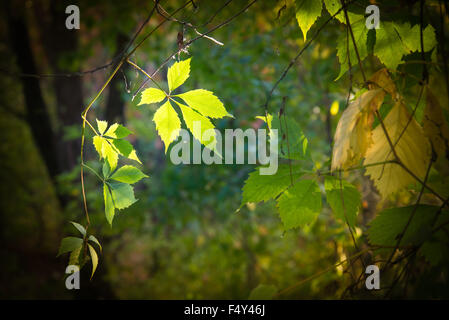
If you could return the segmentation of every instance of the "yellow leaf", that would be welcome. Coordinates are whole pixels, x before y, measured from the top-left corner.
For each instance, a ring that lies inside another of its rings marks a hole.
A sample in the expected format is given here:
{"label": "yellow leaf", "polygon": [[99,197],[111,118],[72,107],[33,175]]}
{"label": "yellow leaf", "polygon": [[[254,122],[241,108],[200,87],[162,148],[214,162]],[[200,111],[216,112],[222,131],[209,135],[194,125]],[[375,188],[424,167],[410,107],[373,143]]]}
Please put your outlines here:
{"label": "yellow leaf", "polygon": [[116,138],[116,136],[115,132],[119,125],[118,123],[115,123],[111,125],[105,133],[104,136],[110,137],[112,138]]}
{"label": "yellow leaf", "polygon": [[118,154],[116,150],[112,147],[110,143],[103,139],[104,140],[102,144],[102,156],[107,160],[112,171],[116,168],[118,160]]}
{"label": "yellow leaf", "polygon": [[[427,139],[421,127],[413,117],[409,123],[410,116],[402,102],[398,102],[389,113],[383,122],[397,154],[401,162],[420,179],[424,179],[426,171],[430,158],[430,147]],[[367,167],[366,174],[370,176],[381,195],[384,198],[417,181],[406,171],[396,163],[389,163],[385,164]],[[371,164],[394,160],[394,156],[382,126],[378,125],[373,131],[372,138],[374,142],[367,151],[364,163],[365,166]],[[406,131],[404,129],[409,121]]]}
{"label": "yellow leaf", "polygon": [[166,96],[164,92],[163,91],[156,88],[148,88],[142,92],[141,100],[138,105],[156,103],[162,101]]}
{"label": "yellow leaf", "polygon": [[158,133],[164,143],[165,147],[165,152],[167,152],[168,147],[172,141],[173,141],[178,137],[181,126],[181,123],[178,116],[176,112],[173,108],[169,101],[167,101],[158,109],[154,115],[153,120],[155,122]]}
{"label": "yellow leaf", "polygon": [[107,121],[103,121],[96,119],[97,125],[100,135],[104,135],[103,134],[106,129],[108,124]]}
{"label": "yellow leaf", "polygon": [[103,145],[104,139],[101,137],[97,135],[93,137],[93,142],[94,146],[100,157],[100,159],[104,157],[103,152]]}
{"label": "yellow leaf", "polygon": [[98,263],[98,257],[96,252],[94,248],[89,244],[88,245],[88,246],[92,262],[92,272],[90,280],[93,276],[96,270]]}
{"label": "yellow leaf", "polygon": [[190,70],[190,62],[191,58],[188,59],[183,61],[182,61],[174,63],[168,70],[167,78],[170,92],[174,91],[174,90],[185,82],[189,76]]}
{"label": "yellow leaf", "polygon": [[138,157],[135,150],[132,150],[128,157],[128,158],[136,161],[141,164],[142,164],[142,163]]}
{"label": "yellow leaf", "polygon": [[[333,149],[332,166],[332,170],[340,169],[344,169],[354,164],[364,156],[368,147],[372,143],[371,134],[371,127],[373,119],[372,109],[368,107],[376,96],[381,93],[381,89],[366,91],[358,98],[349,104],[348,108],[344,111],[339,121],[334,138],[335,143]],[[382,104],[382,101],[377,102]]]}
{"label": "yellow leaf", "polygon": [[371,77],[369,81],[371,84],[369,85],[370,89],[375,89],[380,88],[384,90],[384,92],[388,93],[395,99],[396,99],[397,93],[396,87],[394,83],[389,75],[388,71],[386,68],[382,68],[374,74]]}
{"label": "yellow leaf", "polygon": [[207,147],[211,150],[215,150],[216,142],[216,137],[215,132],[207,139],[205,134],[206,130],[212,129],[211,130],[215,129],[215,128],[211,121],[207,118],[187,106],[182,104],[175,101],[181,109],[183,116],[184,121],[187,127],[195,138],[202,144]]}

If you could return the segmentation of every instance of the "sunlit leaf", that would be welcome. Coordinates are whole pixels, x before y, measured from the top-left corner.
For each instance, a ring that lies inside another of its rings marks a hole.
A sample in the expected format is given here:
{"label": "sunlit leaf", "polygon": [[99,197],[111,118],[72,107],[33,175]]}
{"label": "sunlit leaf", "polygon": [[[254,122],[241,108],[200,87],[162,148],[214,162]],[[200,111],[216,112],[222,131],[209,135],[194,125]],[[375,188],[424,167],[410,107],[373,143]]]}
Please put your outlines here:
{"label": "sunlit leaf", "polygon": [[303,34],[304,40],[305,42],[308,31],[318,18],[321,14],[322,8],[322,1],[310,0],[295,0],[296,10],[296,18],[299,26]]}
{"label": "sunlit leaf", "polygon": [[90,279],[92,279],[93,276],[95,272],[98,265],[98,257],[96,252],[94,248],[89,244],[88,245],[88,246],[91,258],[92,264],[92,271]]}
{"label": "sunlit leaf", "polygon": [[153,120],[155,122],[158,133],[164,143],[165,147],[165,153],[167,150],[172,141],[173,141],[178,137],[181,127],[181,123],[177,113],[176,112],[169,101],[167,101],[156,111],[154,115]]}
{"label": "sunlit leaf", "polygon": [[221,118],[228,115],[228,113],[225,108],[223,104],[213,93],[213,92],[202,89],[196,89],[177,95],[179,97],[183,99],[189,106],[197,111],[204,116],[212,118]]}
{"label": "sunlit leaf", "polygon": [[212,134],[210,138],[206,140],[204,133],[207,130],[211,129],[211,130],[215,129],[215,128],[211,121],[207,118],[203,116],[189,107],[177,102],[178,105],[181,109],[183,116],[184,121],[187,127],[195,138],[202,144],[209,147],[212,151],[214,149],[216,144],[216,140],[215,133]]}
{"label": "sunlit leaf", "polygon": [[167,78],[168,82],[169,89],[170,93],[180,86],[186,81],[189,76],[190,70],[190,64],[191,58],[185,60],[174,63],[171,67],[168,68]]}
{"label": "sunlit leaf", "polygon": [[166,95],[162,90],[155,88],[148,88],[142,92],[141,99],[141,100],[138,105],[156,103],[160,102],[165,99]]}
{"label": "sunlit leaf", "polygon": [[111,188],[111,191],[114,207],[118,209],[124,209],[128,207],[137,201],[134,196],[134,192],[132,186],[129,185],[129,184],[117,182],[117,183],[113,182],[109,183],[109,184]]}

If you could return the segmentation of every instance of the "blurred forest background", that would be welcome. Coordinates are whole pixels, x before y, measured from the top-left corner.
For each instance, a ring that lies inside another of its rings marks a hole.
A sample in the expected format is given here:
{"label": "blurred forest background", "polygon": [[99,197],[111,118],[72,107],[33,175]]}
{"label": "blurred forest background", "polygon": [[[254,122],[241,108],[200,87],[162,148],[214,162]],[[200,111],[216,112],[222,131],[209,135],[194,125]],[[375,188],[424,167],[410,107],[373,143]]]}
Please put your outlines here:
{"label": "blurred forest background", "polygon": [[[284,232],[273,202],[247,205],[237,213],[241,200],[241,189],[254,165],[173,165],[164,153],[164,148],[152,121],[155,105],[136,106],[139,99],[132,100],[132,95],[146,78],[127,64],[117,75],[93,107],[91,117],[124,124],[133,131],[132,142],[143,164],[142,171],[150,176],[135,186],[138,203],[116,215],[112,229],[106,222],[102,197],[97,179],[88,173],[85,178],[93,231],[102,243],[103,251],[94,279],[89,283],[90,265],[82,270],[81,290],[66,290],[63,282],[67,256],[56,257],[61,238],[75,231],[68,221],[83,221],[79,158],[81,131],[81,112],[107,79],[120,54],[153,7],[153,2],[147,0],[109,1],[22,0],[1,3],[0,36],[0,128],[2,140],[0,147],[0,229],[0,298],[52,298],[235,299],[246,299],[253,288],[263,282],[284,289],[347,257],[352,241],[344,225],[335,221],[329,208],[325,206],[317,222],[309,228]],[[235,117],[213,121],[219,129],[260,127],[265,124],[254,116],[263,115],[267,93],[290,61],[305,43],[293,11],[283,10],[284,0],[257,2],[229,24],[213,32],[211,36],[225,44],[220,46],[207,39],[195,41],[181,57],[192,57],[190,79],[185,85],[186,89],[206,88],[216,94]],[[334,20],[309,47],[280,84],[270,106],[273,112],[279,109],[283,96],[287,96],[285,111],[298,122],[307,136],[316,168],[328,168],[333,134],[347,96],[349,85],[348,76],[335,81],[340,69],[336,54],[336,40],[345,28]],[[178,48],[177,35],[184,29],[178,22],[166,22],[130,58],[150,74]],[[203,1],[195,0],[176,15],[179,20],[188,21],[205,31],[238,13],[250,1]],[[342,266],[299,286],[288,298],[339,298],[351,280]],[[370,181],[360,173],[355,173],[363,199],[356,237],[360,237],[373,216],[379,199]],[[79,30],[67,30],[65,7],[74,3],[80,8],[81,26]],[[411,10],[414,1],[392,1],[391,16],[400,15],[402,10]],[[92,143],[87,143],[86,155],[90,166],[100,170]],[[161,15],[154,14],[139,39],[164,19]],[[183,1],[160,1],[168,13],[183,5]],[[369,56],[367,63],[370,74],[379,69],[379,61]],[[312,31],[330,17],[325,10]],[[184,35],[187,40],[196,34],[186,26]],[[166,82],[166,67],[155,80]],[[424,289],[416,294],[428,295]]]}

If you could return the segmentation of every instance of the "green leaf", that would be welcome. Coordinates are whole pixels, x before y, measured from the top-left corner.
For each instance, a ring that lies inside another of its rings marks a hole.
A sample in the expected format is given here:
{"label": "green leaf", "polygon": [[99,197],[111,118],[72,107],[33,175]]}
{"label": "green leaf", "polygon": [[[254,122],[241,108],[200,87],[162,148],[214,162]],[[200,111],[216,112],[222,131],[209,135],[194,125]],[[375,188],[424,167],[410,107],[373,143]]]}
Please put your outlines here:
{"label": "green leaf", "polygon": [[298,166],[292,166],[292,177],[290,174],[290,166],[286,164],[282,164],[278,167],[278,171],[273,175],[260,175],[259,171],[260,167],[256,168],[256,170],[250,173],[242,189],[242,201],[241,206],[249,202],[254,202],[267,201],[277,196],[291,185],[291,180],[296,181],[303,174]]}
{"label": "green leaf", "polygon": [[274,116],[271,121],[271,129],[278,129],[278,137],[279,141],[278,144],[280,151],[279,156],[286,159],[296,159],[298,160],[307,158],[307,139],[303,134],[301,129],[299,125],[293,118],[282,116]]}
{"label": "green leaf", "polygon": [[138,169],[134,167],[129,165],[125,165],[125,166],[120,167],[110,178],[120,182],[131,184],[135,183],[142,179],[143,178],[148,177],[148,176],[144,174]]}
{"label": "green leaf", "polygon": [[[349,69],[349,61],[352,67],[358,65],[358,58],[357,53],[355,49],[351,34],[346,32],[341,32],[339,37],[337,40],[337,54],[340,64],[340,72],[336,80],[342,77]],[[355,42],[356,43],[358,54],[362,62],[368,55],[367,44],[368,30],[365,24],[365,18],[361,15],[354,15],[352,19],[350,19]],[[349,49],[349,58],[348,55],[348,47]]]}
{"label": "green leaf", "polygon": [[383,22],[380,28],[376,30],[376,42],[374,48],[374,53],[386,67],[394,71],[400,63],[404,54],[408,53],[407,52],[392,22]]}
{"label": "green leaf", "polygon": [[92,271],[90,279],[92,279],[93,276],[95,272],[98,265],[98,257],[96,252],[94,248],[89,244],[88,245],[88,246],[92,262]]}
{"label": "green leaf", "polygon": [[112,140],[112,142],[115,148],[117,148],[117,149],[122,156],[128,157],[134,149],[131,143],[126,140],[122,139],[116,139]]}
{"label": "green leaf", "polygon": [[190,70],[190,62],[191,58],[188,59],[183,61],[182,61],[174,63],[170,68],[169,66],[167,77],[169,87],[169,91],[172,92],[173,91],[185,82],[189,76]]}
{"label": "green leaf", "polygon": [[74,237],[66,237],[62,239],[60,246],[59,251],[57,256],[60,256],[62,254],[73,251],[79,247],[82,246],[83,240],[82,238]]}
{"label": "green leaf", "polygon": [[306,41],[307,32],[315,22],[321,14],[322,8],[322,0],[295,0],[296,10],[296,18],[299,26],[303,33],[304,41]]}
{"label": "green leaf", "polygon": [[419,253],[424,256],[427,261],[433,266],[436,266],[442,262],[445,258],[447,259],[449,251],[446,243],[439,242],[435,241],[425,241],[419,250]]}
{"label": "green leaf", "polygon": [[[387,209],[379,213],[375,219],[370,222],[368,232],[368,237],[371,245],[395,246],[397,242],[397,237],[404,229],[415,206],[408,206],[402,207]],[[440,207],[425,205],[418,205],[414,215],[401,241],[400,245],[404,245],[417,244],[429,237],[431,233],[432,225],[435,215],[438,211]],[[448,221],[448,211],[443,211],[440,215],[438,221],[435,225]]]}
{"label": "green leaf", "polygon": [[142,92],[141,99],[141,100],[138,105],[156,103],[161,102],[166,96],[166,95],[162,90],[155,88],[148,88]]}
{"label": "green leaf", "polygon": [[109,183],[111,190],[114,207],[118,209],[124,209],[128,207],[137,201],[134,196],[134,192],[132,187],[128,184],[124,183]]}
{"label": "green leaf", "polygon": [[276,293],[277,292],[277,288],[275,286],[271,285],[267,285],[261,284],[252,290],[248,299],[251,300],[271,300]]}
{"label": "green leaf", "polygon": [[332,176],[325,176],[325,185],[326,195],[327,201],[330,206],[338,219],[339,219],[346,223],[346,219],[351,227],[355,227],[356,219],[359,209],[361,200],[361,196],[357,189],[353,185],[349,183],[344,180],[340,180]]}
{"label": "green leaf", "polygon": [[111,170],[109,165],[107,161],[106,160],[103,164],[102,171],[103,176],[106,180],[108,178],[110,173],[111,173]]}
{"label": "green leaf", "polygon": [[72,221],[69,222],[84,236],[86,235],[86,231],[84,227],[80,224]]}
{"label": "green leaf", "polygon": [[103,186],[104,199],[105,205],[105,215],[107,220],[112,227],[112,223],[115,213],[115,211],[113,199],[110,191],[108,186],[105,183]]}
{"label": "green leaf", "polygon": [[88,239],[88,240],[93,242],[99,246],[100,250],[100,252],[102,251],[102,247],[100,243],[96,237],[92,235],[90,235]]}
{"label": "green leaf", "polygon": [[121,139],[126,137],[130,134],[132,134],[132,132],[128,129],[125,127],[121,125],[120,124],[116,130],[115,129],[115,134],[116,138]]}
{"label": "green leaf", "polygon": [[96,119],[98,130],[100,134],[100,135],[104,135],[103,134],[105,131],[108,125],[107,121],[103,121]]}
{"label": "green leaf", "polygon": [[202,89],[196,89],[177,95],[179,97],[183,99],[190,107],[194,109],[200,113],[204,116],[212,118],[221,118],[229,115],[225,108],[223,104],[213,93],[213,92]]}
{"label": "green leaf", "polygon": [[[181,109],[183,116],[184,121],[187,127],[191,132],[194,137],[202,144],[209,148],[209,149],[213,150],[215,149],[216,141],[215,132],[207,141],[204,135],[204,131],[211,129],[216,129],[215,128],[211,121],[197,112],[193,110],[189,107],[177,102],[176,102]],[[200,130],[195,129],[201,126]],[[196,124],[196,126],[193,125]]]}
{"label": "green leaf", "polygon": [[295,183],[295,185],[286,190],[277,200],[277,205],[281,219],[286,230],[298,227],[303,227],[315,221],[321,210],[322,203],[321,202],[321,193],[317,183],[312,180],[302,180]]}
{"label": "green leaf", "polygon": [[181,128],[181,123],[179,118],[176,112],[168,100],[155,112],[153,119],[154,123],[155,122],[158,133],[164,143],[166,152],[171,142],[175,140],[178,136]]}
{"label": "green leaf", "polygon": [[110,126],[110,127],[104,135],[112,138],[121,139],[128,136],[128,135],[132,133],[130,130],[123,126],[119,124],[114,124]]}
{"label": "green leaf", "polygon": [[[397,31],[398,32],[403,44],[409,52],[421,51],[420,30],[420,26],[418,23],[411,28],[410,23],[394,23],[394,26]],[[435,32],[434,28],[429,24],[423,31],[423,43],[425,52],[429,51],[435,47],[437,43],[435,36]]]}

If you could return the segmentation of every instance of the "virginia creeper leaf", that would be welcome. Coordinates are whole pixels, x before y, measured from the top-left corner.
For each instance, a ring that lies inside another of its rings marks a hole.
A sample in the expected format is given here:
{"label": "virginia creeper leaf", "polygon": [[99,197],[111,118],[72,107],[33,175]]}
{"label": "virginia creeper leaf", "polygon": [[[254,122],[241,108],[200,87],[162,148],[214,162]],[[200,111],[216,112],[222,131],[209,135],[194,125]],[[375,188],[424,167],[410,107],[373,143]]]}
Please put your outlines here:
{"label": "virginia creeper leaf", "polygon": [[164,143],[165,147],[165,153],[167,150],[172,141],[173,141],[178,137],[181,127],[181,123],[177,113],[176,112],[169,101],[167,101],[156,111],[154,115],[153,120],[155,122],[158,133]]}
{"label": "virginia creeper leaf", "polygon": [[89,244],[88,245],[88,246],[92,262],[92,271],[90,279],[92,279],[93,276],[95,272],[98,265],[98,257],[96,252],[94,248]]}
{"label": "virginia creeper leaf", "polygon": [[204,116],[212,118],[221,118],[229,115],[225,108],[222,102],[210,91],[202,89],[196,89],[177,95],[179,97],[183,99],[189,106],[197,111]]}
{"label": "virginia creeper leaf", "polygon": [[111,188],[111,192],[114,205],[115,208],[120,209],[124,209],[128,207],[137,201],[134,196],[134,192],[132,187],[128,184],[119,182],[115,183],[111,182],[109,184]]}
{"label": "virginia creeper leaf", "polygon": [[104,184],[103,187],[104,198],[105,206],[105,215],[107,220],[112,227],[112,223],[115,213],[115,211],[113,199],[111,193],[107,184]]}
{"label": "virginia creeper leaf", "polygon": [[188,59],[174,63],[170,68],[169,66],[167,77],[169,89],[170,92],[174,91],[174,90],[180,86],[186,81],[189,76],[190,70],[190,64],[191,58]]}
{"label": "virginia creeper leaf", "polygon": [[111,175],[110,179],[129,184],[132,184],[137,182],[143,178],[148,177],[148,176],[144,174],[138,169],[134,167],[129,165],[126,165],[121,167]]}
{"label": "virginia creeper leaf", "polygon": [[155,88],[148,88],[142,92],[141,99],[141,100],[138,105],[156,103],[161,102],[166,96],[166,95],[162,90]]}

